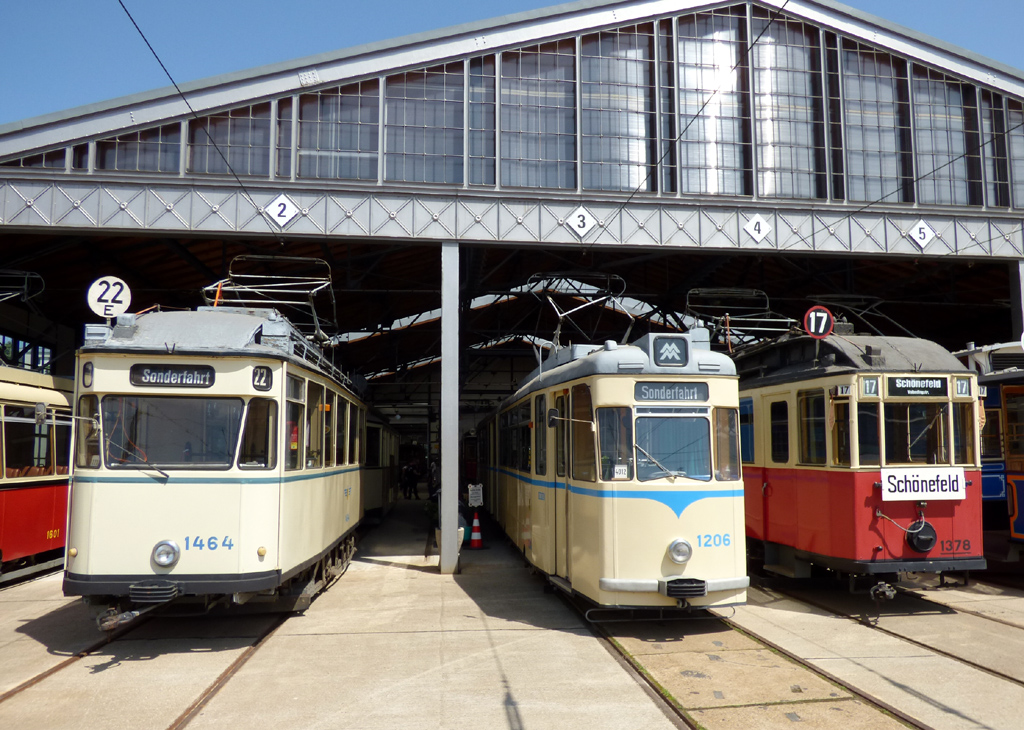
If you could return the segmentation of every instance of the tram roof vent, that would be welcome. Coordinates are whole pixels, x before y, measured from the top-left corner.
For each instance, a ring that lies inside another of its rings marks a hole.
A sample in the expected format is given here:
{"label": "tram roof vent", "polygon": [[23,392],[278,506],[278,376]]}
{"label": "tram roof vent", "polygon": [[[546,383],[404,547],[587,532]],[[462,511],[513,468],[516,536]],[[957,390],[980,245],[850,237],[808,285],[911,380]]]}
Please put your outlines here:
{"label": "tram roof vent", "polygon": [[885,358],[878,347],[866,344],[863,356],[864,361],[869,365],[873,367],[882,367],[885,363]]}
{"label": "tram roof vent", "polygon": [[85,325],[84,336],[84,342],[87,344],[92,344],[105,342],[110,337],[112,328],[105,324],[93,323]]}
{"label": "tram roof vent", "polygon": [[112,337],[116,339],[131,339],[135,334],[137,330],[137,325],[136,314],[122,314],[117,316],[116,322],[112,332]]}

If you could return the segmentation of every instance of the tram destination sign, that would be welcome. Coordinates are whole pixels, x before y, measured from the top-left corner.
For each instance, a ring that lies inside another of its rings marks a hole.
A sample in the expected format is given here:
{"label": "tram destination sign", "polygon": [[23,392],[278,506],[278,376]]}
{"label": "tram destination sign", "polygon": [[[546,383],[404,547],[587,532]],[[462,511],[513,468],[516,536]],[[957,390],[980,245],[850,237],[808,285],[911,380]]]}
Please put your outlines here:
{"label": "tram destination sign", "polygon": [[926,467],[916,468],[881,468],[882,501],[921,501],[944,500],[961,500],[966,498],[966,482],[963,467]]}
{"label": "tram destination sign", "polygon": [[888,377],[888,396],[948,396],[948,379],[944,377],[914,376]]}
{"label": "tram destination sign", "polygon": [[215,382],[215,371],[213,367],[206,365],[174,365],[136,364],[131,366],[130,373],[130,383],[135,386],[146,387],[210,388]]}
{"label": "tram destination sign", "polygon": [[709,397],[708,384],[703,382],[637,382],[634,388],[634,397],[636,401],[707,401]]}

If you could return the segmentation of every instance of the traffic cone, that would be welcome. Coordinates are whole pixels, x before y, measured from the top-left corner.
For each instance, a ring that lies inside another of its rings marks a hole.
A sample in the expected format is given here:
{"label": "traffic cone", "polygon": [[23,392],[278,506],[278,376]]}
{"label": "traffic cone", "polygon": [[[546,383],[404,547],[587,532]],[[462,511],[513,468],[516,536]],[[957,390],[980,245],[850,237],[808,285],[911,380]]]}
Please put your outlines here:
{"label": "traffic cone", "polygon": [[469,548],[472,549],[479,549],[483,548],[478,513],[475,512],[472,527],[471,538]]}

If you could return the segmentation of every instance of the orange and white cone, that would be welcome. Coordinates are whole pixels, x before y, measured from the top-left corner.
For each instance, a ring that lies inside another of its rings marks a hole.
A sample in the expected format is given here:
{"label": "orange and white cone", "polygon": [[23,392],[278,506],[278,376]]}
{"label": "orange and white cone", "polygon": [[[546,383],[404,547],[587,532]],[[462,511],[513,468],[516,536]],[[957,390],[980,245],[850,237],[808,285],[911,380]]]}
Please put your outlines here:
{"label": "orange and white cone", "polygon": [[478,515],[475,511],[473,522],[469,549],[481,549],[483,546]]}

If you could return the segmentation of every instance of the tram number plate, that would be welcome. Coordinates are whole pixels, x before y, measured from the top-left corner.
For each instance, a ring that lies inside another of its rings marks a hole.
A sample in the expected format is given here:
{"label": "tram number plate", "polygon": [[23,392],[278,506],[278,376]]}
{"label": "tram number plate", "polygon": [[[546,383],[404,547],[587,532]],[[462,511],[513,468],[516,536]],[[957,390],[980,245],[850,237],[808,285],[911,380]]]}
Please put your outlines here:
{"label": "tram number plate", "polygon": [[940,549],[943,554],[969,553],[971,549],[971,541],[968,539],[958,540],[949,539],[949,540],[940,540]]}
{"label": "tram number plate", "polygon": [[229,550],[233,549],[233,540],[229,535],[219,539],[215,536],[204,538],[198,536],[194,537],[185,537],[185,551],[200,550],[209,550],[214,551],[221,548]]}
{"label": "tram number plate", "polygon": [[731,534],[727,533],[724,534],[699,534],[697,537],[698,547],[726,547],[731,545],[732,541]]}

